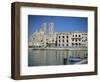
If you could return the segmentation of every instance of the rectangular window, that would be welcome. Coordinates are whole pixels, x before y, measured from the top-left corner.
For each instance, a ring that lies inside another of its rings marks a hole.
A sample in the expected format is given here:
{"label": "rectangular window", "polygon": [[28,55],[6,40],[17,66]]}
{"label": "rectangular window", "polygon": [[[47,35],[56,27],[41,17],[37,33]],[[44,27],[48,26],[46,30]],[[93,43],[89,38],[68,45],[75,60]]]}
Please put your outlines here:
{"label": "rectangular window", "polygon": [[51,41],[54,42],[54,40]]}
{"label": "rectangular window", "polygon": [[74,39],[71,40],[74,41]]}
{"label": "rectangular window", "polygon": [[68,46],[68,44],[65,45]]}
{"label": "rectangular window", "polygon": [[59,45],[60,47],[60,44]]}
{"label": "rectangular window", "polygon": [[77,42],[77,38],[75,41]]}
{"label": "rectangular window", "polygon": [[65,37],[68,38],[68,36]]}

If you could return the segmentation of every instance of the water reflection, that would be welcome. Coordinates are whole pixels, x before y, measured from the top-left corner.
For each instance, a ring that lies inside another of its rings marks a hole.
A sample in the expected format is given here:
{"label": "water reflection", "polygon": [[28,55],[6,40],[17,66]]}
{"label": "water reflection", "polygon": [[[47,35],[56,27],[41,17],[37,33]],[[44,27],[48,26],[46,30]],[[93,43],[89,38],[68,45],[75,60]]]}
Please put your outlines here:
{"label": "water reflection", "polygon": [[80,50],[35,50],[29,49],[28,60],[28,66],[40,66],[55,65],[65,65],[78,63],[80,64],[82,63],[79,63],[80,62],[84,60],[86,60],[86,61],[81,64],[84,64],[85,63],[86,65],[87,61],[87,50],[86,51],[82,50],[84,51]]}

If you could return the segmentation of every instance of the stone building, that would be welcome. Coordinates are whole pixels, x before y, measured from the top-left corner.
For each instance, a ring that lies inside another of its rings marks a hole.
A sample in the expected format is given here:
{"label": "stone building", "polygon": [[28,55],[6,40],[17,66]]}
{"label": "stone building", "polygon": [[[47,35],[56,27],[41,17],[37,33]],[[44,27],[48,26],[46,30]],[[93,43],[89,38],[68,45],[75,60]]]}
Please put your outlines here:
{"label": "stone building", "polygon": [[79,47],[87,47],[88,45],[87,33],[85,32],[54,32],[54,23],[52,22],[50,22],[48,26],[48,32],[46,32],[46,28],[47,24],[45,23],[42,24],[40,30],[33,33],[29,39],[29,46],[32,47],[50,47],[65,48],[69,47],[72,48],[76,47],[74,48]]}

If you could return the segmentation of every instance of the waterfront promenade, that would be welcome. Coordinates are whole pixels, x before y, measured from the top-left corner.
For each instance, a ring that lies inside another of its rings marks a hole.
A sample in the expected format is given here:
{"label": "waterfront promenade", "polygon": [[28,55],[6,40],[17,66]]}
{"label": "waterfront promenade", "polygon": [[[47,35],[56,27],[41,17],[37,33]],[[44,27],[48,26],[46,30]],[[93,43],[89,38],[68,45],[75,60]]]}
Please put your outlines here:
{"label": "waterfront promenade", "polygon": [[64,47],[66,48],[62,47],[64,48],[56,47],[32,47],[29,49],[33,49],[46,50],[50,50],[48,49],[53,50],[87,50],[87,48],[85,47],[74,47],[76,48],[72,47]]}

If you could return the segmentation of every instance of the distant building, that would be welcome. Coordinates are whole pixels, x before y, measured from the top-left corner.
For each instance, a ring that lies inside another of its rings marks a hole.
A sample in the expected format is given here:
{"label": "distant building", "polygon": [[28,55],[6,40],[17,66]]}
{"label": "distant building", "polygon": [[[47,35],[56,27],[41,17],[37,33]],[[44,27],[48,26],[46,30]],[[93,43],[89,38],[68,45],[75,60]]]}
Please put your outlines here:
{"label": "distant building", "polygon": [[33,32],[34,33],[30,36],[32,37],[29,37],[29,46],[32,47],[62,47],[60,48],[65,47],[87,47],[88,46],[87,43],[88,45],[87,37],[87,33],[85,32],[54,32],[54,23],[52,22],[50,22],[48,26],[48,34],[46,31],[47,24],[46,23],[42,23],[41,27],[39,31]]}

